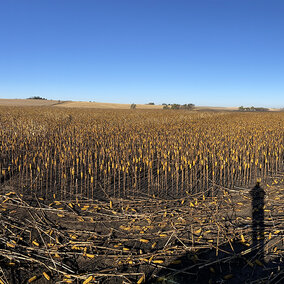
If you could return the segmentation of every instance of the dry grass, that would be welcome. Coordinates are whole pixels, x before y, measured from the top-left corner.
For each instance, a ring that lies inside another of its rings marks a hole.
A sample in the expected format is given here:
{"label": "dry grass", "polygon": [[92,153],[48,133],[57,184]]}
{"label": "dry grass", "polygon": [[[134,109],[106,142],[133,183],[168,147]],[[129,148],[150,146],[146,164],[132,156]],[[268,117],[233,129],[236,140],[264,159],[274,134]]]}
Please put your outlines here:
{"label": "dry grass", "polygon": [[[0,106],[50,106],[70,108],[84,108],[107,109],[130,109],[131,104],[108,103],[98,102],[73,101],[48,100],[25,99],[0,99]],[[196,106],[194,110],[201,111],[237,111],[239,107],[223,107],[201,106]],[[136,107],[138,109],[163,109],[163,105],[157,105],[137,104]],[[280,111],[280,108],[269,108],[269,111]]]}
{"label": "dry grass", "polygon": [[30,99],[32,100],[24,99],[0,99],[0,106],[53,106],[53,105],[58,103],[60,101],[46,100],[36,100]]}
{"label": "dry grass", "polygon": [[[76,108],[88,108],[107,109],[130,109],[131,104],[127,104],[109,103],[91,102],[71,101],[67,101],[60,104],[56,105],[57,107]],[[137,104],[136,107],[138,109],[162,109],[162,106],[160,105],[151,105]]]}
{"label": "dry grass", "polygon": [[[26,99],[0,99],[0,106],[51,106],[55,107],[74,108],[83,108],[106,109],[130,109],[131,104],[104,103],[96,102],[71,101],[48,100]],[[139,109],[162,109],[162,105],[151,105],[137,104],[136,108]]]}

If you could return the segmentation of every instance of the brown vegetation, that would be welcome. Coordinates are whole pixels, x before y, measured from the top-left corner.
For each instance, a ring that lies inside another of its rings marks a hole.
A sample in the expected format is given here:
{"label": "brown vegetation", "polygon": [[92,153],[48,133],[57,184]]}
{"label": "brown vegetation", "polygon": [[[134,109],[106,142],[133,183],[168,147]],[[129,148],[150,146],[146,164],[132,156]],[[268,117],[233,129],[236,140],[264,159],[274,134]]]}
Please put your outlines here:
{"label": "brown vegetation", "polygon": [[[281,265],[277,258],[283,257],[283,203],[284,113],[210,113],[167,110],[108,110],[44,108],[24,108],[6,107],[0,109],[0,141],[1,153],[0,160],[1,188],[0,203],[2,232],[0,236],[0,280],[6,283],[17,283],[39,281],[62,281],[66,283],[139,283],[167,279],[178,283],[231,280],[235,281],[269,279],[278,280],[281,275],[277,269]],[[265,220],[264,241],[266,258],[262,260],[259,253],[251,254],[258,246],[252,239],[252,226],[249,191],[259,179],[266,192],[264,215]],[[237,267],[245,274],[241,275],[230,267]]]}
{"label": "brown vegetation", "polygon": [[[48,107],[53,106],[51,107],[73,108],[78,108],[109,109],[130,109],[131,104],[106,103],[95,102],[73,101],[48,100],[30,99],[0,99],[0,106],[43,106]],[[162,107],[163,106],[159,105],[137,104],[136,107],[138,109],[162,109]]]}

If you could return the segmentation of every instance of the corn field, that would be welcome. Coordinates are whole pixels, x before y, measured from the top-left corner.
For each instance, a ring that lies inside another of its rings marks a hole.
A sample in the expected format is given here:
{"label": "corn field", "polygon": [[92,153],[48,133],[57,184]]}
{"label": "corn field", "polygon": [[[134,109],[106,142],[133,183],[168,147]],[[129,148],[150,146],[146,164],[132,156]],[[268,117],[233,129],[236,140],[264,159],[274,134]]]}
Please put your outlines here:
{"label": "corn field", "polygon": [[76,197],[95,199],[105,196],[110,197],[155,196],[170,198],[181,197],[190,194],[202,193],[206,196],[214,196],[220,187],[231,188],[248,187],[254,184],[258,178],[264,179],[284,170],[284,113],[211,113],[165,110],[94,110],[39,108],[7,108],[0,108],[0,162],[1,184],[12,184],[21,194],[34,194],[42,198],[57,198],[66,199]]}

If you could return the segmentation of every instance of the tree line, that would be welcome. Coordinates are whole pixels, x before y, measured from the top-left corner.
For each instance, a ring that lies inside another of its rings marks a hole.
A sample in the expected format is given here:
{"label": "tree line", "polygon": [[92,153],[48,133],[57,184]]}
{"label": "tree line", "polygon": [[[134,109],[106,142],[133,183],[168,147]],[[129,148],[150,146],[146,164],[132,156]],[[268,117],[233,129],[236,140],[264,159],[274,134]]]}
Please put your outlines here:
{"label": "tree line", "polygon": [[248,112],[262,112],[269,111],[269,109],[268,108],[260,107],[253,107],[255,106],[248,107],[240,106],[239,109],[239,111]]}

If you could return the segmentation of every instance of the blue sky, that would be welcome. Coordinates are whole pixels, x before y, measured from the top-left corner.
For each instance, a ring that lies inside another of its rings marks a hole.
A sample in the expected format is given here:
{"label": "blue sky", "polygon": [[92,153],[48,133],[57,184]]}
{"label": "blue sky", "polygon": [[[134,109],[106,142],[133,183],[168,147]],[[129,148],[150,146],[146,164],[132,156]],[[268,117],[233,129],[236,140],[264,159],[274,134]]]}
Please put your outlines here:
{"label": "blue sky", "polygon": [[127,103],[193,103],[197,105],[228,106],[251,106],[284,107],[284,1],[279,0],[151,0],[10,0],[0,0],[0,98],[25,98],[38,95],[50,99]]}

